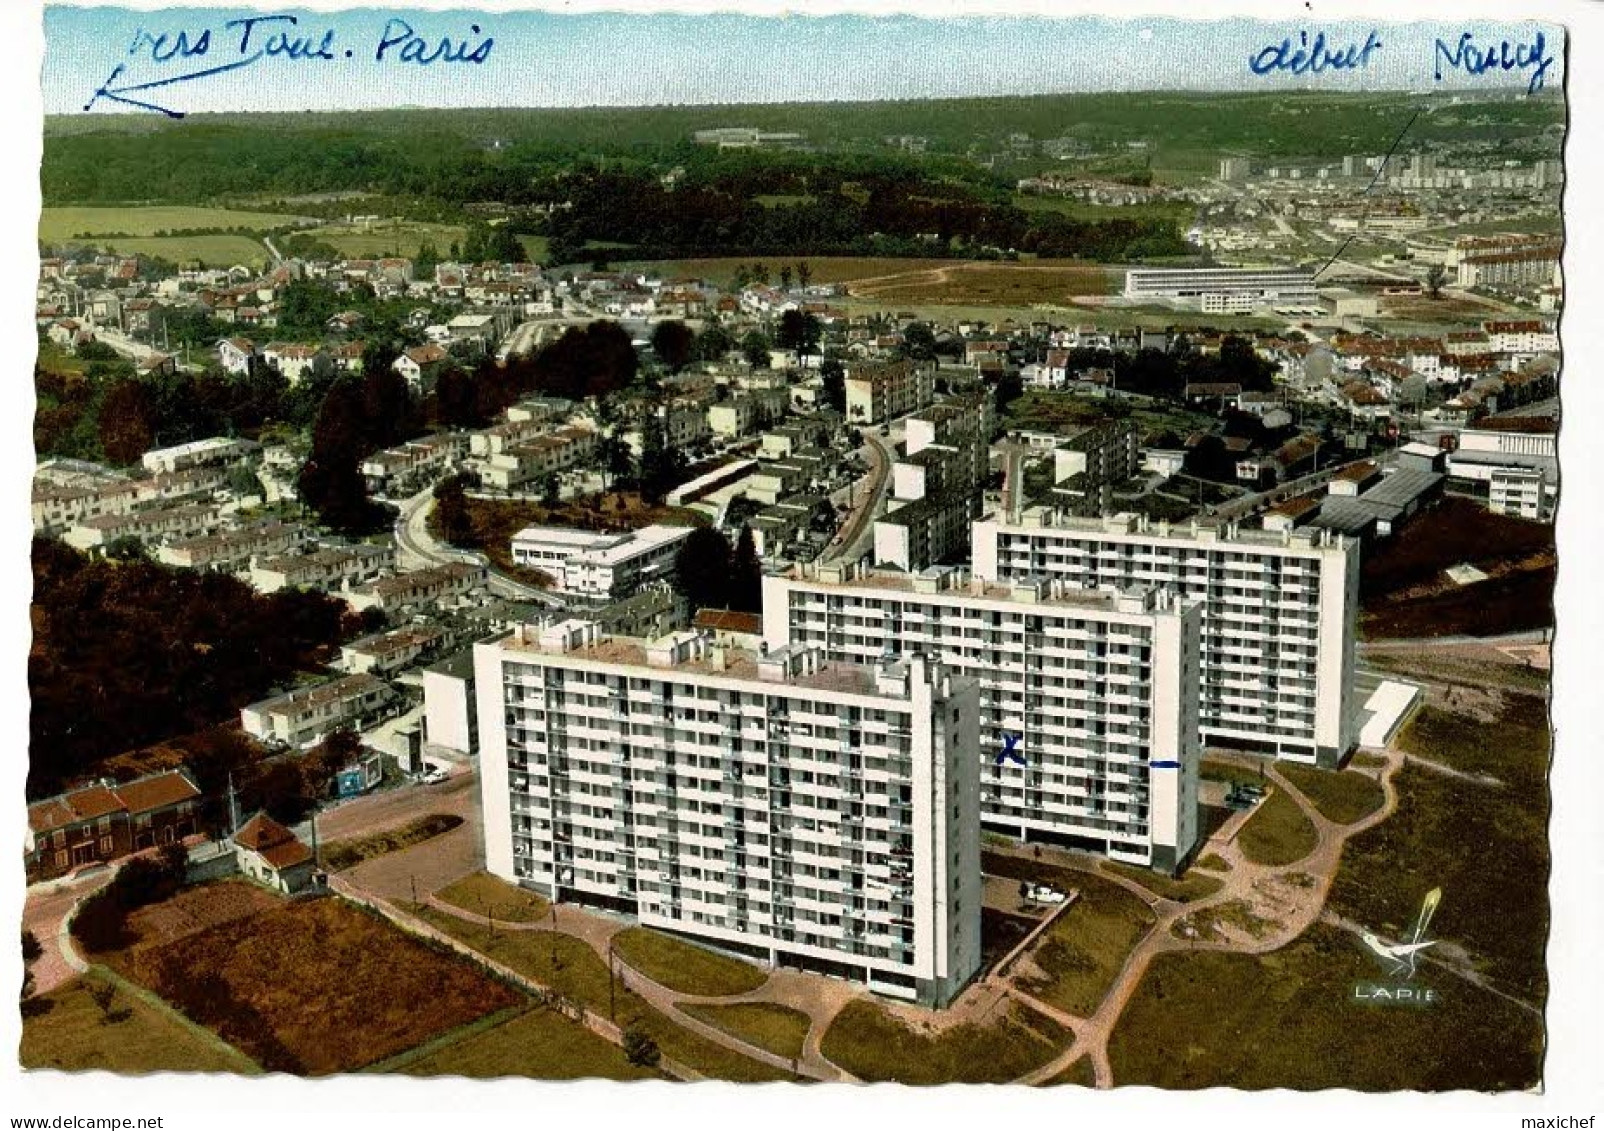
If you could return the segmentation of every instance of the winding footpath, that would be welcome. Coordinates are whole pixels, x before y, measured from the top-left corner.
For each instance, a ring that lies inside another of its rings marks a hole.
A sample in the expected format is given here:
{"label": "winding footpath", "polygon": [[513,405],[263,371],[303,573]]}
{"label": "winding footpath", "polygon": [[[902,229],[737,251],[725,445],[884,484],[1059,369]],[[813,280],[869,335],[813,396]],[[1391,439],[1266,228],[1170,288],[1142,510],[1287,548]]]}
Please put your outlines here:
{"label": "winding footpath", "polygon": [[[1095,1013],[1073,1026],[1077,1037],[1069,1049],[1015,1082],[1040,1085],[1065,1071],[1084,1057],[1089,1059],[1097,1088],[1111,1088],[1114,1084],[1108,1053],[1109,1039],[1154,959],[1162,954],[1195,951],[1217,951],[1260,955],[1288,945],[1321,917],[1345,841],[1388,819],[1398,807],[1398,795],[1392,779],[1404,760],[1399,752],[1388,750],[1377,778],[1385,795],[1381,807],[1353,824],[1343,825],[1328,820],[1274,766],[1250,757],[1211,752],[1211,758],[1246,768],[1261,768],[1278,789],[1285,791],[1316,830],[1317,844],[1311,852],[1289,865],[1266,865],[1247,860],[1236,840],[1238,831],[1259,808],[1235,815],[1206,846],[1230,866],[1219,892],[1186,904],[1156,895],[1132,879],[1094,867],[1082,868],[1127,888],[1146,900],[1159,918],[1128,956]],[[1243,904],[1265,925],[1258,937],[1238,928],[1223,939],[1187,939],[1176,935],[1177,923],[1206,920],[1208,911]],[[1041,1003],[1029,998],[1031,1006],[1041,1009]]]}

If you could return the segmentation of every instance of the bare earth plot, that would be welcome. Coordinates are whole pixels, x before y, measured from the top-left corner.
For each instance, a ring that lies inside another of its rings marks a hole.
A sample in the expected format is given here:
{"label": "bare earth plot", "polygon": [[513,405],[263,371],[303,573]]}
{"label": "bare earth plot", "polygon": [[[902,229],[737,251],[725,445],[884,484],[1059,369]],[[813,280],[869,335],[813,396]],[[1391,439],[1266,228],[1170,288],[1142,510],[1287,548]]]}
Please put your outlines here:
{"label": "bare earth plot", "polygon": [[523,997],[466,962],[418,942],[389,924],[335,897],[291,901],[124,955],[107,956],[110,965],[241,1049],[268,1070],[310,1075],[352,1071],[408,1050],[446,1031],[519,1003]]}

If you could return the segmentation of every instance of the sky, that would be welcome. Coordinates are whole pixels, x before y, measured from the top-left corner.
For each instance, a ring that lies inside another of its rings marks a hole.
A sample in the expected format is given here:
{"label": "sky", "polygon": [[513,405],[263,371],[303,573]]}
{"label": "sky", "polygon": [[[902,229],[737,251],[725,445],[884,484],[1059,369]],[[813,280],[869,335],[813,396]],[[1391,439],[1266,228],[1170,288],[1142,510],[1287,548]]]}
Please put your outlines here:
{"label": "sky", "polygon": [[[45,9],[44,103],[47,114],[79,114],[92,102],[95,112],[152,112],[94,94],[104,86],[122,97],[177,112],[364,109],[398,107],[646,105],[897,99],[1084,91],[1464,88],[1521,91],[1529,85],[1531,66],[1473,75],[1451,66],[1436,80],[1437,39],[1453,51],[1467,31],[1473,45],[1531,45],[1539,31],[1545,36],[1546,87],[1558,91],[1563,80],[1563,29],[1552,25],[1493,22],[1386,24],[1373,21],[1189,21],[1158,17],[1128,20],[834,15],[825,17],[363,9],[329,12],[201,8],[144,10],[52,6]],[[1362,67],[1300,76],[1278,69],[1255,75],[1248,62],[1270,46],[1322,33],[1338,52],[1362,48],[1372,32],[1379,41]],[[137,91],[126,89],[252,58],[278,28],[319,49],[329,33],[328,59],[264,55],[229,72]],[[448,38],[452,53],[468,55],[492,38],[483,62],[408,61],[403,26],[432,54]],[[224,26],[245,15],[293,14],[297,24],[256,25],[242,52],[243,29]],[[182,30],[193,50],[210,28],[205,52],[169,57]],[[398,41],[377,56],[387,32]]]}

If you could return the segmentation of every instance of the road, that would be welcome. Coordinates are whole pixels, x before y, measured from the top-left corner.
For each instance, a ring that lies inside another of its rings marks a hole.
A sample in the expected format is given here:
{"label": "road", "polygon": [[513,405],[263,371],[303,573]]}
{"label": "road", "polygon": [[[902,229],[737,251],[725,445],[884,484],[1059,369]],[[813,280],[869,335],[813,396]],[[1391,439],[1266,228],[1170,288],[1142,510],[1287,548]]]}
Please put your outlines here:
{"label": "road", "polygon": [[826,552],[822,560],[855,560],[872,551],[873,519],[878,512],[890,481],[892,453],[876,434],[866,429],[864,433],[869,451],[871,465],[858,502],[831,546],[841,547]]}
{"label": "road", "polygon": [[562,603],[543,590],[520,583],[494,570],[483,555],[442,545],[428,532],[427,519],[433,505],[432,487],[423,490],[400,503],[394,533],[397,550],[397,565],[402,570],[423,568],[455,562],[468,562],[486,566],[489,570],[488,590],[496,596],[519,601],[534,601],[556,607]]}
{"label": "road", "polygon": [[61,951],[59,941],[65,918],[77,903],[110,881],[114,870],[105,866],[73,880],[37,885],[26,892],[22,927],[33,932],[41,945],[42,953],[31,968],[36,980],[36,992],[44,994],[78,976],[78,972],[69,965]]}

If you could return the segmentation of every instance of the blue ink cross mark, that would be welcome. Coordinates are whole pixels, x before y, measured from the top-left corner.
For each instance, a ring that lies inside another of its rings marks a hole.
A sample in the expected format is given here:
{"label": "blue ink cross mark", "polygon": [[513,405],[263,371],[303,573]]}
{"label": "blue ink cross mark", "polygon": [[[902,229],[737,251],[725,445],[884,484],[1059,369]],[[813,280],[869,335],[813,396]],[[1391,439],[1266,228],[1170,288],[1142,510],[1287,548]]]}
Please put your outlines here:
{"label": "blue ink cross mark", "polygon": [[996,760],[996,765],[1002,765],[1005,760],[1010,760],[1022,766],[1028,765],[1027,760],[1017,748],[1023,734],[1009,733],[1004,733],[1004,746],[999,750]]}

